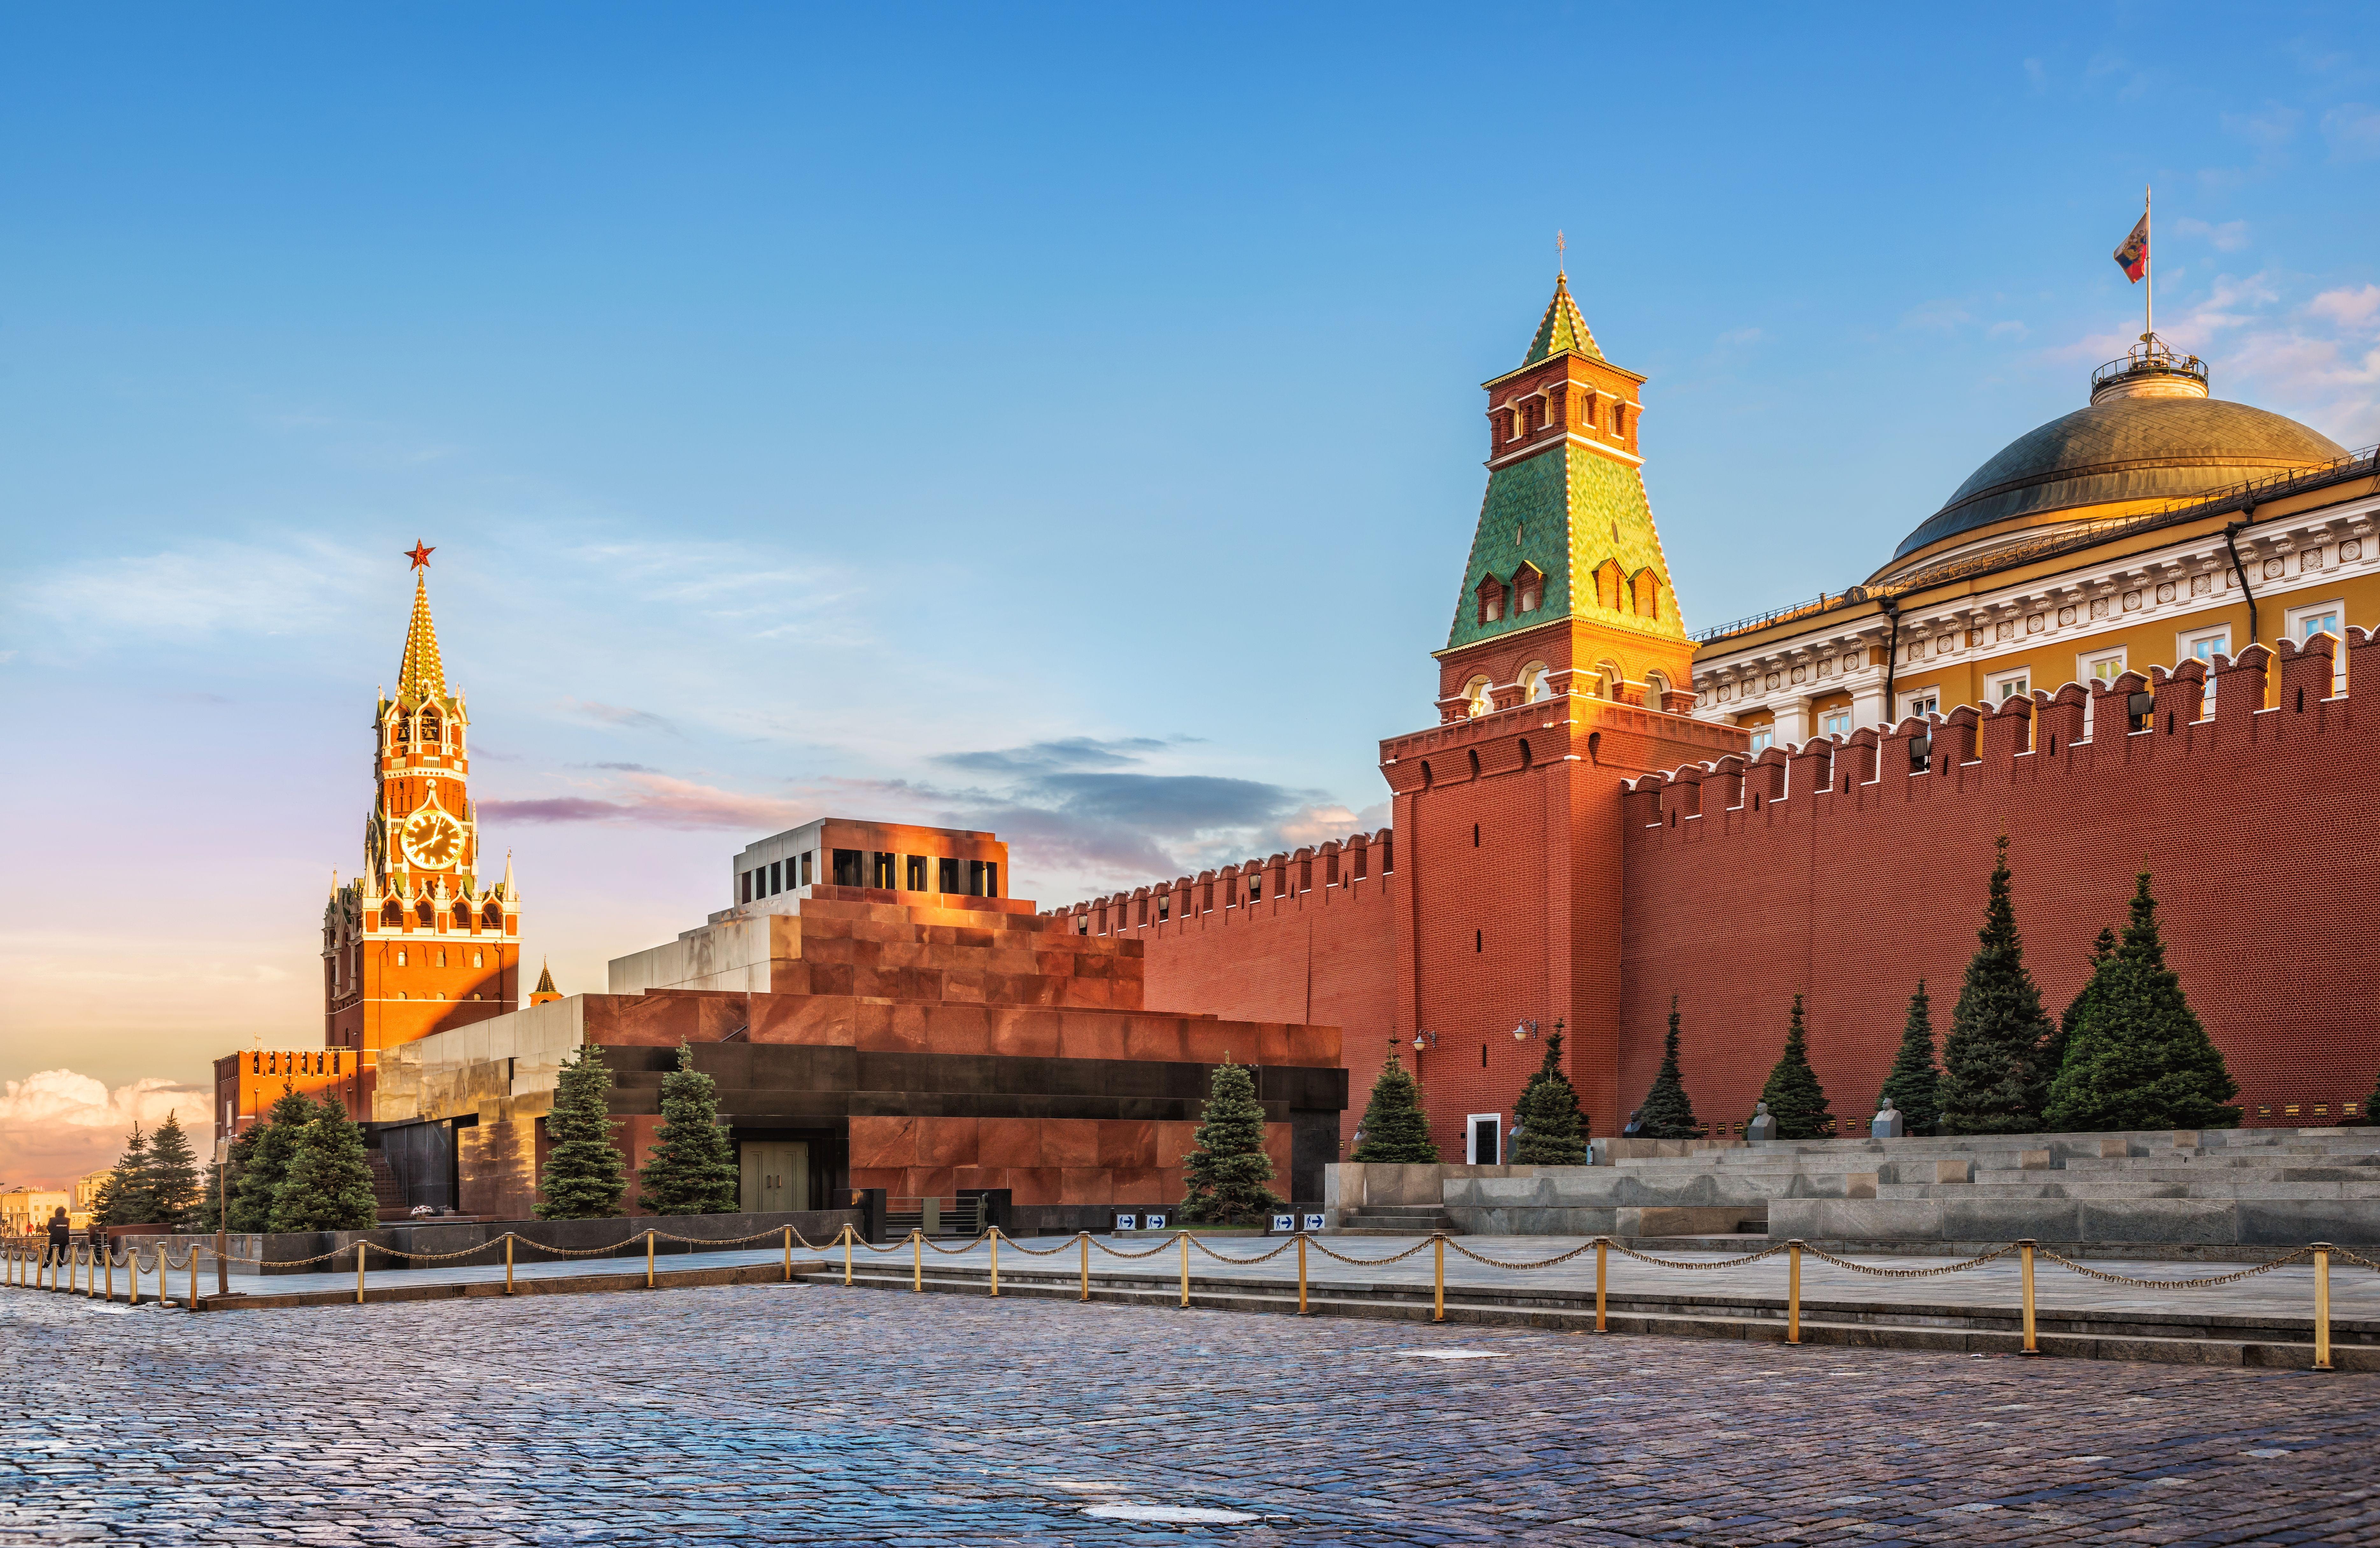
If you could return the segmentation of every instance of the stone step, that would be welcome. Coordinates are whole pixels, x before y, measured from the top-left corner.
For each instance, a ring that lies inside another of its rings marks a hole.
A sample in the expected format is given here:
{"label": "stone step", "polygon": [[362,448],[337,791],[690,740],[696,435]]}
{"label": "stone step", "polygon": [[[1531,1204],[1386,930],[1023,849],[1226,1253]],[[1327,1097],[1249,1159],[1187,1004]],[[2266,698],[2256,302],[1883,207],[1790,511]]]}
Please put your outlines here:
{"label": "stone step", "polygon": [[2380,1183],[2238,1183],[2210,1180],[2162,1183],[2148,1181],[2103,1182],[2061,1178],[2056,1174],[2034,1174],[2025,1181],[1933,1184],[1879,1184],[1878,1199],[2019,1199],[2116,1200],[2162,1198],[2217,1201],[2340,1199],[2349,1200],[2380,1200]]}
{"label": "stone step", "polygon": [[[2272,1326],[2106,1330],[2104,1314],[2090,1319],[2045,1313],[2039,1320],[2038,1346],[2043,1356],[2276,1369],[2310,1369],[2313,1358],[2310,1329],[2277,1320]],[[1898,1308],[1805,1300],[1799,1328],[1802,1344],[2008,1356],[2022,1352],[2022,1336],[2007,1309]],[[1611,1333],[1783,1343],[1787,1329],[1782,1300],[1744,1298],[1733,1304],[1685,1307],[1667,1298],[1611,1296],[1605,1323]],[[1596,1323],[1591,1296],[1504,1296],[1466,1286],[1447,1293],[1446,1324],[1528,1326],[1591,1334]],[[1429,1286],[1366,1291],[1336,1285],[1308,1288],[1308,1314],[1430,1324],[1434,1309]],[[1192,1274],[1188,1310],[1296,1314],[1295,1283],[1228,1281]],[[1093,1302],[1182,1310],[1179,1280],[1094,1274],[1088,1296]],[[1002,1297],[1081,1300],[1078,1276],[1002,1269]],[[942,1268],[924,1275],[923,1292],[989,1297],[988,1270]],[[2342,1336],[2334,1329],[2333,1363],[2340,1371],[2380,1371],[2380,1343]],[[872,1268],[855,1271],[849,1287],[913,1294],[912,1274]],[[805,1284],[844,1287],[840,1270],[795,1275]]]}

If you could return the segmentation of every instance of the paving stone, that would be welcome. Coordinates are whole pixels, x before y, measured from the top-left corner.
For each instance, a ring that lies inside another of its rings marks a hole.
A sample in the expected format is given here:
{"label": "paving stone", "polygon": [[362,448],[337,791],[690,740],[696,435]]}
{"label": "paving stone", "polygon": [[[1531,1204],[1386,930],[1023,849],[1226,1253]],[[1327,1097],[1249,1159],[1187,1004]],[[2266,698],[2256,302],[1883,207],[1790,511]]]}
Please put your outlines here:
{"label": "paving stone", "polygon": [[1737,1548],[1780,1542],[2370,1542],[2380,1529],[2380,1375],[2070,1361],[1253,1316],[1107,1305],[753,1285],[603,1295],[315,1308],[266,1313],[103,1315],[68,1297],[0,1290],[1,1544],[103,1539],[163,1544],[652,1544],[702,1541],[807,1543],[1627,1544],[1675,1541]]}

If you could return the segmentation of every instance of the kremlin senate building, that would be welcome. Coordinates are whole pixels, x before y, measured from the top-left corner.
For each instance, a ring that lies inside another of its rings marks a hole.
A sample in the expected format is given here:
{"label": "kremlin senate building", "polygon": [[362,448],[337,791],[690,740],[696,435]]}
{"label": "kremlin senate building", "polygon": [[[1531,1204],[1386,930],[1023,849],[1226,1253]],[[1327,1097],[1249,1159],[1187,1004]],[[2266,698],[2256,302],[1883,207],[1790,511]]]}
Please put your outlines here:
{"label": "kremlin senate building", "polygon": [[2053,1008],[2080,989],[2099,929],[2121,921],[2138,872],[2153,873],[2172,963],[2238,1082],[2248,1125],[2317,1126],[2353,1116],[2380,1064],[2349,972],[2367,953],[2357,830],[2380,794],[2380,722],[2358,724],[2353,688],[2380,660],[2380,467],[2285,417],[2212,396],[2216,372],[2154,336],[2076,384],[2078,407],[1990,453],[1880,564],[1844,559],[1859,584],[1721,628],[1689,632],[1655,524],[1637,432],[1647,379],[1607,359],[1561,279],[1518,365],[1486,382],[1487,483],[1429,703],[1378,744],[1393,817],[1386,829],[1048,909],[1007,895],[1008,852],[997,835],[828,817],[722,856],[718,910],[674,939],[613,958],[602,993],[523,994],[520,897],[509,860],[492,861],[469,794],[468,712],[438,653],[422,545],[395,689],[374,706],[361,869],[334,889],[322,920],[325,1030],[320,1049],[238,1052],[216,1061],[217,1118],[225,1132],[251,1124],[286,1086],[336,1096],[371,1127],[386,1205],[524,1218],[534,1202],[557,1066],[582,1043],[604,1047],[621,1147],[640,1165],[681,1042],[717,1083],[752,1211],[820,1209],[844,1189],[880,1189],[893,1201],[981,1194],[1014,1235],[1101,1225],[1114,1207],[1171,1207],[1215,1066],[1249,1065],[1285,1193],[1316,1201],[1388,1056],[1416,1067],[1445,1161],[1499,1163],[1518,1093],[1555,1030],[1595,1134],[1615,1135],[1651,1085],[1674,1003],[1686,1086],[1713,1134],[1741,1134],[1802,996],[1812,1062],[1840,1115],[1871,1111],[1920,980],[1947,1003],[1974,949],[1996,841],[2006,835],[2028,963]]}

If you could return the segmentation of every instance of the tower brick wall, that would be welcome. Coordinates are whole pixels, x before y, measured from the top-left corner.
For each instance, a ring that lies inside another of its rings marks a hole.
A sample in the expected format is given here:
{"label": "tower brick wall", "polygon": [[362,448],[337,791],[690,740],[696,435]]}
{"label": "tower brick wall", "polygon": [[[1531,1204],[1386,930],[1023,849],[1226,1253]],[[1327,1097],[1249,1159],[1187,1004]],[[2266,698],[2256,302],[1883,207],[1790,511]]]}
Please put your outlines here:
{"label": "tower brick wall", "polygon": [[[1619,1083],[1622,1102],[1639,1101],[1653,1080],[1671,993],[1681,1001],[1682,1072],[1699,1118],[1734,1126],[1746,1118],[1782,1042],[1792,995],[1805,994],[1811,1058],[1839,1119],[1865,1120],[1896,1051],[1907,1002],[1919,979],[1928,981],[1937,1042],[1945,1038],[1982,917],[1995,839],[2009,835],[2017,919],[2030,966],[2053,1018],[2081,987],[2096,932],[2123,922],[2136,872],[2151,872],[2170,962],[2240,1084],[2248,1124],[2320,1124],[2370,1094],[2380,1060],[2369,1006],[2369,929],[2362,904],[2373,869],[2357,835],[2380,789],[2380,729],[2350,695],[2330,698],[2335,640],[2216,658],[2213,713],[2200,719],[2208,676],[2202,663],[2124,677],[2095,694],[2078,687],[1809,745],[1636,779],[1627,794]],[[2380,645],[2350,628],[2349,682],[2380,670]],[[2129,700],[2150,692],[2155,709],[2132,731]],[[2260,710],[2277,661],[2276,708]]]}

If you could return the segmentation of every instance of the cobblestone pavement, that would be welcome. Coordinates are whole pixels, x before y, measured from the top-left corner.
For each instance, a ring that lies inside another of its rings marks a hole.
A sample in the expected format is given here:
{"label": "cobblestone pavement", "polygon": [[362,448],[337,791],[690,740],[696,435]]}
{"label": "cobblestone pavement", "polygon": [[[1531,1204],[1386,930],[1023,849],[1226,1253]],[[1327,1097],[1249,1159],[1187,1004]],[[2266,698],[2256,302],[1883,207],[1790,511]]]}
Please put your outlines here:
{"label": "cobblestone pavement", "polygon": [[674,1291],[213,1314],[114,1308],[23,1289],[0,1291],[0,1544],[103,1540],[144,1543],[1272,1543],[2380,1542],[2380,1377],[1583,1335],[758,1285]]}

